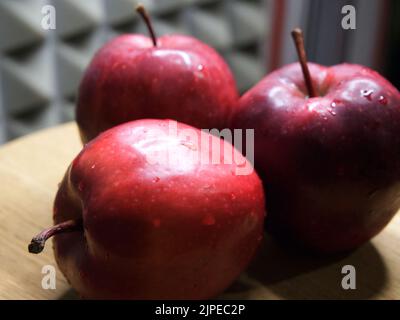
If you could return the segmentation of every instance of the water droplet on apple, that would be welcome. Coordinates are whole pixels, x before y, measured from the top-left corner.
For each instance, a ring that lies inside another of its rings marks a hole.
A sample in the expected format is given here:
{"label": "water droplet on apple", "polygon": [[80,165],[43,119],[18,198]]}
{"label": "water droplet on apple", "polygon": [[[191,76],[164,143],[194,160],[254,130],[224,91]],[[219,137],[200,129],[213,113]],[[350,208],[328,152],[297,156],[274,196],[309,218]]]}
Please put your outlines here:
{"label": "water droplet on apple", "polygon": [[378,100],[379,103],[383,105],[387,105],[387,101],[388,102],[386,97],[382,96],[380,96]]}
{"label": "water droplet on apple", "polygon": [[160,179],[159,177],[155,177],[153,180],[153,182],[157,183],[158,181],[159,183]]}
{"label": "water droplet on apple", "polygon": [[338,106],[338,105],[342,103],[342,101],[338,99],[334,99],[331,104],[331,108],[334,108]]}
{"label": "water droplet on apple", "polygon": [[202,221],[203,225],[208,225],[206,226],[214,225],[215,223],[215,218],[211,215],[206,215]]}
{"label": "water droplet on apple", "polygon": [[201,71],[204,69],[204,66],[200,64],[200,66],[199,64],[197,68],[200,72]]}
{"label": "water droplet on apple", "polygon": [[375,92],[372,90],[361,90],[361,92],[362,96],[369,100],[370,101],[372,101],[372,94]]}
{"label": "water droplet on apple", "polygon": [[336,112],[332,109],[335,107],[328,107],[327,109],[330,114],[334,116],[336,115]]}
{"label": "water droplet on apple", "polygon": [[94,169],[96,166],[94,163],[91,167],[91,169]]}
{"label": "water droplet on apple", "polygon": [[233,192],[231,195],[231,200],[235,200],[237,198],[235,194]]}

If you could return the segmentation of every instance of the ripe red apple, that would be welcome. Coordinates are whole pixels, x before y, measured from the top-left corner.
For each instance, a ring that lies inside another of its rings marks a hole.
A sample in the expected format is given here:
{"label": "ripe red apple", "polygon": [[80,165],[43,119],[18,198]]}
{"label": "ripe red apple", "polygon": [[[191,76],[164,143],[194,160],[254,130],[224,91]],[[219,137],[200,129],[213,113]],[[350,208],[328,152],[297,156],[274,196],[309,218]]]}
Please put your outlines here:
{"label": "ripe red apple", "polygon": [[232,128],[255,128],[255,167],[262,178],[267,191],[268,229],[283,240],[299,244],[318,252],[339,252],[356,248],[373,237],[385,227],[400,207],[400,94],[391,84],[376,72],[360,65],[342,64],[330,67],[308,63],[312,87],[304,80],[300,63],[294,63],[271,73],[242,97],[232,123]]}
{"label": "ripe red apple", "polygon": [[230,70],[220,55],[213,49],[195,38],[181,35],[169,35],[156,38],[143,6],[138,8],[139,12],[143,15],[153,39],[137,34],[122,35],[105,44],[94,57],[87,69],[80,85],[76,114],[82,140],[86,142],[105,130],[119,124],[133,120],[145,118],[172,119],[200,128],[216,128],[221,129],[227,126],[226,120],[239,99],[234,79]]}
{"label": "ripe red apple", "polygon": [[[64,275],[81,296],[86,298],[119,299],[197,299],[211,298],[225,290],[247,266],[262,238],[264,215],[264,194],[261,181],[253,169],[249,175],[237,175],[237,168],[251,165],[230,143],[209,134],[204,134],[206,140],[199,140],[201,130],[169,120],[138,120],[112,128],[87,144],[68,169],[58,191],[54,206],[54,227],[47,229],[33,239],[29,248],[30,252],[37,253],[42,250],[46,239],[54,234],[54,249],[57,262]],[[218,163],[207,163],[204,159],[211,159],[211,155],[219,152]],[[234,154],[237,164],[225,160],[229,154]],[[211,141],[210,148],[203,147],[203,141]],[[176,134],[172,128],[177,124]]]}

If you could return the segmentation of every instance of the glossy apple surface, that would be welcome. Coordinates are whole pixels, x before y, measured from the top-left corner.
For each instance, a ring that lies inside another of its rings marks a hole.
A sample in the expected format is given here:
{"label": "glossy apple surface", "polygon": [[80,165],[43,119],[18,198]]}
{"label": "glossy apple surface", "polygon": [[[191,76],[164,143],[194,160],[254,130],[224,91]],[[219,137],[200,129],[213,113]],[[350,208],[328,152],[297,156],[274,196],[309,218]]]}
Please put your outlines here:
{"label": "glossy apple surface", "polygon": [[[60,234],[54,237],[55,256],[60,269],[74,288],[83,298],[120,299],[202,299],[214,297],[228,287],[247,266],[262,238],[265,211],[263,185],[254,170],[249,175],[236,175],[236,163],[224,164],[225,155],[234,153],[241,164],[247,160],[228,143],[218,138],[207,134],[208,139],[214,143],[210,149],[201,149],[201,144],[180,134],[189,128],[199,135],[200,131],[184,124],[178,124],[177,135],[169,133],[169,120],[139,120],[118,126],[105,132],[88,144],[71,164],[60,186],[54,205],[54,224],[73,219],[83,218],[84,232],[75,232]],[[219,164],[204,164],[199,160],[221,150]],[[165,161],[167,155],[174,157],[172,161]]]}
{"label": "glossy apple surface", "polygon": [[76,115],[82,139],[85,143],[103,131],[121,123],[144,118],[173,119],[200,128],[223,128],[227,125],[226,120],[229,116],[238,99],[237,89],[231,72],[226,64],[216,51],[200,41],[188,36],[175,35],[165,36],[158,38],[156,48],[150,38],[140,35],[122,35],[107,43],[94,57],[85,73],[80,86]]}
{"label": "glossy apple surface", "polygon": [[255,128],[255,166],[263,180],[267,195],[267,207],[268,211],[267,228],[282,240],[301,245],[318,252],[335,252],[352,250],[370,239],[385,227],[400,207],[400,95],[396,88],[376,72],[360,65],[342,64],[330,67],[309,63],[310,72],[319,96],[308,99],[300,66],[296,63],[279,69],[266,77],[241,98],[231,126],[235,128]]}

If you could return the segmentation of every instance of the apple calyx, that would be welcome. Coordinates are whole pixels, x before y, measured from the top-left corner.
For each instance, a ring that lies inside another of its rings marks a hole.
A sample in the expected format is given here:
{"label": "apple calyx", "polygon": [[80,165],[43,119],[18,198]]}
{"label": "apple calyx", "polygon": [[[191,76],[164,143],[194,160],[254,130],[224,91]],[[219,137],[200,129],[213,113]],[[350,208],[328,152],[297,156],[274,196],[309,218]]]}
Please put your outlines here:
{"label": "apple calyx", "polygon": [[157,47],[157,39],[152,25],[151,20],[143,4],[138,4],[136,8],[136,12],[137,11],[144,21],[148,29],[150,35],[152,39],[154,47]]}
{"label": "apple calyx", "polygon": [[292,30],[291,34],[294,41],[298,56],[298,57],[302,70],[309,98],[312,98],[317,96],[314,85],[313,84],[310,73],[307,63],[307,59],[305,51],[304,42],[304,38],[302,30],[300,28],[296,28]]}
{"label": "apple calyx", "polygon": [[28,246],[28,251],[31,253],[37,254],[43,251],[46,241],[51,237],[57,234],[61,234],[61,233],[81,231],[83,230],[83,224],[82,219],[71,219],[73,220],[68,220],[53,226],[45,229],[39,233],[39,234],[32,238],[31,242]]}

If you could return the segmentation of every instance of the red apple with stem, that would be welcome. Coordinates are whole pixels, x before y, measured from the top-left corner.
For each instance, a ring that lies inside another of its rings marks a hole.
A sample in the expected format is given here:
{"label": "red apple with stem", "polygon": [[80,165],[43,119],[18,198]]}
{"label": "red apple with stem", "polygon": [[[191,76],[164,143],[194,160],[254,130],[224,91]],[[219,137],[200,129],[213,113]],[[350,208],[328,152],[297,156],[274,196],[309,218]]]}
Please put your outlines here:
{"label": "red apple with stem", "polygon": [[240,99],[239,106],[231,124],[233,128],[255,128],[255,166],[262,178],[267,192],[267,208],[269,215],[266,225],[268,230],[285,242],[295,243],[317,252],[331,253],[351,250],[368,241],[385,227],[400,207],[400,95],[397,89],[376,72],[361,65],[343,64],[328,67],[306,62],[302,34],[297,28],[293,33],[301,63],[291,64],[273,72],[267,76]]}
{"label": "red apple with stem", "polygon": [[192,37],[180,35],[168,35],[157,38],[149,18],[143,6],[138,6],[137,11],[141,14],[149,30],[152,39],[138,34],[130,34],[119,36],[104,45],[94,57],[87,69],[80,85],[76,114],[76,118],[83,142],[87,142],[103,131],[121,123],[143,118],[173,119],[200,128],[225,128],[229,117],[238,100],[238,95],[234,79],[228,66],[216,51],[202,42]]}
{"label": "red apple with stem", "polygon": [[[249,170],[246,175],[238,175],[238,169],[252,165],[230,143],[187,125],[168,120],[137,120],[113,128],[103,133],[86,145],[68,169],[58,191],[54,205],[54,226],[34,237],[29,247],[29,252],[36,253],[42,251],[46,240],[53,235],[56,261],[66,278],[82,297],[106,299],[202,299],[214,297],[228,287],[247,266],[262,238],[265,211],[263,185],[254,170]],[[217,158],[213,154],[219,155],[218,161],[210,161]],[[175,124],[176,130],[170,129]]]}

